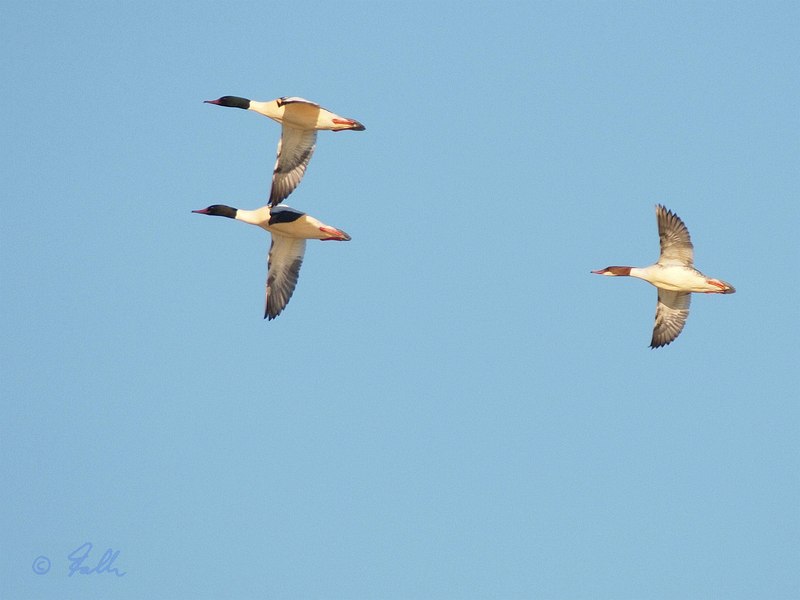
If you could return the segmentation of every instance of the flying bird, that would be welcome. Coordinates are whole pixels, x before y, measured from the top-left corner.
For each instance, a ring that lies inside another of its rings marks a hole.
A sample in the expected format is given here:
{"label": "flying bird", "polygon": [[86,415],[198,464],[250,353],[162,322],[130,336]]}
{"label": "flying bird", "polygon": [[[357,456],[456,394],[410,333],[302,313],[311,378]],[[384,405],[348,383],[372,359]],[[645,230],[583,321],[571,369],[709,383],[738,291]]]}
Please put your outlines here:
{"label": "flying bird", "polygon": [[650,348],[656,348],[668,345],[678,337],[683,329],[689,313],[691,293],[708,293],[731,294],[736,291],[733,286],[722,280],[707,277],[693,266],[693,247],[688,230],[682,220],[675,214],[661,205],[656,205],[656,212],[660,241],[661,255],[655,264],[642,268],[626,266],[610,266],[591,273],[610,276],[628,276],[640,278],[654,285],[658,290],[658,297],[654,328]]}
{"label": "flying bird", "polygon": [[265,206],[255,210],[243,210],[224,205],[213,205],[204,209],[191,211],[195,213],[230,218],[261,227],[271,233],[272,239],[268,259],[268,271],[266,289],[266,305],[264,318],[271,320],[277,317],[289,302],[296,286],[305,251],[307,239],[348,241],[352,238],[345,232],[330,226],[300,211],[285,205],[274,207]]}
{"label": "flying bird", "polygon": [[216,100],[207,100],[206,103],[254,111],[270,118],[282,125],[282,133],[278,145],[276,162],[274,168],[269,202],[269,206],[276,206],[289,196],[299,184],[315,149],[317,130],[330,130],[337,131],[348,130],[361,131],[365,130],[365,126],[355,120],[339,116],[315,103],[298,97],[282,97],[275,100],[264,102],[233,96],[224,96]]}

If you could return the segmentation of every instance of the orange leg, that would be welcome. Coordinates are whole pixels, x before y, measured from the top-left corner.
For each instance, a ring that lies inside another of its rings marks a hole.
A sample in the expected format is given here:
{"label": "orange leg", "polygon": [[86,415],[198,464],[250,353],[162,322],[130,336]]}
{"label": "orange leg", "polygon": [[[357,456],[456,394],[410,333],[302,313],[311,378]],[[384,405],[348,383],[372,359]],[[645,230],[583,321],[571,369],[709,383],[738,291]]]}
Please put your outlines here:
{"label": "orange leg", "polygon": [[329,241],[333,240],[340,241],[346,241],[350,238],[341,231],[331,227],[326,227],[322,226],[324,227],[319,227],[320,231],[321,231],[329,235],[331,237],[324,238],[320,241]]}
{"label": "orange leg", "polygon": [[[724,291],[726,289],[726,285],[718,280],[712,279],[708,279],[707,282],[708,283],[715,286],[720,288],[721,291]],[[706,292],[709,293],[717,293],[715,292]]]}

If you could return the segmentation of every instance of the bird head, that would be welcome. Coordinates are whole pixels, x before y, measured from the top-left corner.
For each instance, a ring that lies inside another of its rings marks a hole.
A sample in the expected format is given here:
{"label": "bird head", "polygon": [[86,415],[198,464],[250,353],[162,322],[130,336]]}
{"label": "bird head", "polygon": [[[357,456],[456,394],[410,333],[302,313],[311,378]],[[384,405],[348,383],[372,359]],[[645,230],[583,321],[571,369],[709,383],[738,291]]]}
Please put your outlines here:
{"label": "bird head", "polygon": [[192,210],[193,213],[217,216],[221,216],[229,218],[236,218],[237,209],[226,205],[212,205],[204,209]]}
{"label": "bird head", "polygon": [[609,266],[604,269],[599,270],[591,271],[591,273],[609,276],[630,276],[631,267],[623,266]]}

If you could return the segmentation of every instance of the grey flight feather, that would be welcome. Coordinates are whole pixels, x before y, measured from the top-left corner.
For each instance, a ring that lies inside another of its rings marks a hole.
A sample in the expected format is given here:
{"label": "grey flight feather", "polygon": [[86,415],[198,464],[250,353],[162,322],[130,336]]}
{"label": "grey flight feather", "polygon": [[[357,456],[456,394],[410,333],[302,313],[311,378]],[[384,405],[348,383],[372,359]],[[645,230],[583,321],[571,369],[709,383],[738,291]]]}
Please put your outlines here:
{"label": "grey flight feather", "polygon": [[296,287],[306,246],[306,240],[286,237],[273,233],[268,262],[268,273],[266,289],[266,299],[265,318],[272,320],[280,314],[289,301]]}
{"label": "grey flight feather", "polygon": [[675,214],[661,205],[657,205],[656,209],[661,251],[659,264],[681,264],[687,266],[693,266],[693,247],[688,230],[682,220]]}
{"label": "grey flight feather", "polygon": [[282,131],[282,135],[278,145],[276,162],[274,168],[269,202],[270,206],[276,206],[290,195],[299,184],[315,149],[317,134],[316,130],[299,129],[284,125]]}
{"label": "grey flight feather", "polygon": [[655,323],[650,347],[655,348],[666,346],[677,338],[682,331],[689,314],[691,293],[664,290],[659,288]]}

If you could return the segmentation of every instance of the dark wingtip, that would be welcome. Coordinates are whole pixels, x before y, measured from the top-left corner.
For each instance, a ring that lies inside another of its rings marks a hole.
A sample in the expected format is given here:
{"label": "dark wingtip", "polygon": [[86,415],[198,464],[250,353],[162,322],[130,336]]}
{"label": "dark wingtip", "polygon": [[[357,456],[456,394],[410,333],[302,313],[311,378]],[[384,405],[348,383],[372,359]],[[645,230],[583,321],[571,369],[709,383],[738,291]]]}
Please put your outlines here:
{"label": "dark wingtip", "polygon": [[353,130],[358,131],[363,131],[366,129],[364,125],[357,121],[355,121],[355,125],[353,126]]}
{"label": "dark wingtip", "polygon": [[651,340],[650,348],[653,349],[662,348],[660,347],[665,347],[671,344],[679,336],[675,336],[675,338],[671,339],[671,340],[659,342],[655,340],[656,339]]}

